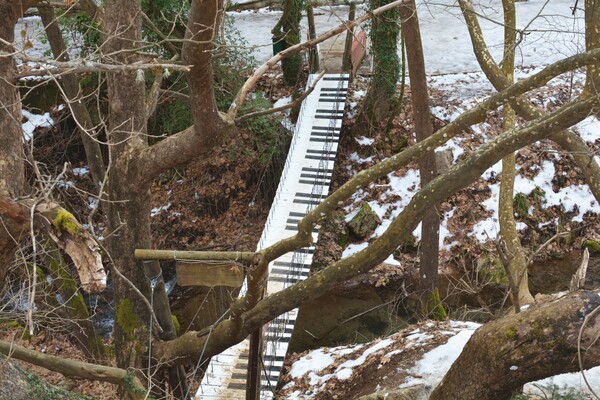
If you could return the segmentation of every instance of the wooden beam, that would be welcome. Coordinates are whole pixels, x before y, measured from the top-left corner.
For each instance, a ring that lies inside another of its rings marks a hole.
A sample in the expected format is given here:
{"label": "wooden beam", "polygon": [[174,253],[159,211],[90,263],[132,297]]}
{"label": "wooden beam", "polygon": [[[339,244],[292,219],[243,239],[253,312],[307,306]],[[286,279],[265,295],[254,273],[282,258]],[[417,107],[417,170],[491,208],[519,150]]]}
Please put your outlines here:
{"label": "wooden beam", "polygon": [[213,262],[209,261],[203,262],[195,262],[184,261],[176,263],[176,269],[177,283],[181,286],[200,286],[213,287],[218,286],[237,287],[241,287],[245,276],[243,265],[235,262]]}
{"label": "wooden beam", "polygon": [[135,257],[139,260],[177,260],[214,261],[251,261],[255,254],[254,252],[240,252],[200,251],[189,251],[167,250],[139,249],[135,249]]}

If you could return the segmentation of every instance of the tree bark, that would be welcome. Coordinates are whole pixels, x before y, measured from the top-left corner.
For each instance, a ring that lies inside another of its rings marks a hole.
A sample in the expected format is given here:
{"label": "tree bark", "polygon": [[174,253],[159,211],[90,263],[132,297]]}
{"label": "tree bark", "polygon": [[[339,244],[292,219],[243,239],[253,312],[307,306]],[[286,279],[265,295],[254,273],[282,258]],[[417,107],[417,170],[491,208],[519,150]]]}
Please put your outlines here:
{"label": "tree bark", "polygon": [[[585,21],[586,33],[585,37],[586,43],[586,50],[592,50],[600,47],[600,0],[585,0]],[[600,64],[593,64],[588,66],[587,70],[586,79],[585,90],[589,95],[596,96],[600,93]],[[600,116],[600,112],[597,111],[595,115]]]}
{"label": "tree bark", "polygon": [[[372,19],[369,33],[373,58],[373,72],[366,99],[364,100],[365,116],[368,123],[375,131],[384,129],[394,108],[394,102],[400,71],[400,61],[398,55],[398,40],[400,32],[399,10],[404,7],[400,7],[388,11]],[[389,0],[370,0],[370,8],[375,9],[392,2]]]}
{"label": "tree bark", "polygon": [[[18,242],[28,227],[27,211],[11,201],[25,193],[25,155],[23,149],[23,133],[21,123],[22,116],[20,95],[18,89],[17,71],[14,57],[2,55],[0,59],[0,204],[0,289],[5,282],[5,277],[12,262]],[[0,0],[0,40],[0,51],[10,54],[14,53],[13,47],[4,43],[14,43],[14,29],[16,23],[24,11],[35,4],[35,1],[12,0]]]}
{"label": "tree bark", "polygon": [[[432,135],[433,128],[429,102],[426,71],[416,6],[414,0],[409,0],[399,7],[407,52],[407,60],[409,71],[414,125],[417,141],[422,141]],[[420,289],[425,296],[425,301],[434,290],[437,285],[438,271],[439,240],[439,217],[435,203],[426,212],[422,220],[420,255]],[[421,187],[425,187],[428,183],[436,177],[437,173],[435,162],[435,152],[433,148],[419,160],[419,166],[421,181]],[[432,310],[426,310],[427,313]]]}
{"label": "tree bark", "polygon": [[514,314],[486,324],[479,328],[473,335],[438,387],[430,395],[429,400],[461,399],[468,400],[502,400],[507,399],[524,384],[547,377],[563,373],[579,371],[578,354],[578,337],[581,331],[581,351],[584,368],[589,368],[600,364],[600,347],[595,343],[600,326],[600,319],[597,310],[600,305],[600,294],[597,290],[571,293],[565,297],[543,304],[533,306],[518,314]]}
{"label": "tree bark", "polygon": [[[514,214],[513,201],[514,183],[516,175],[516,158],[514,153],[506,156],[502,161],[502,177],[500,185],[498,210],[500,230],[500,238],[503,242],[508,258],[507,268],[514,286],[510,288],[516,292],[512,294],[515,306],[532,303],[534,300],[528,288],[527,261],[518,234]],[[514,84],[514,64],[516,41],[516,13],[514,0],[503,0],[504,22],[504,50],[502,70],[509,82]],[[503,116],[502,127],[506,131],[516,125],[516,115],[510,104],[506,103],[503,108]]]}
{"label": "tree bark", "polygon": [[[151,193],[150,186],[154,176],[148,176],[138,155],[147,147],[145,90],[144,79],[138,79],[135,72],[124,71],[107,74],[109,105],[108,127],[110,171],[108,186],[109,200],[106,204],[109,233],[108,246],[116,266],[148,299],[153,297],[154,311],[162,331],[159,338],[166,340],[173,339],[176,335],[160,268],[158,262],[141,263],[134,260],[134,248],[147,248],[151,246],[150,223]],[[151,338],[148,328],[151,318],[145,303],[124,280],[114,279],[115,326],[114,331],[117,365],[122,368],[136,367],[141,368],[146,357]],[[130,64],[140,59],[136,52],[141,43],[141,2],[130,2],[126,8],[118,0],[107,0],[105,4],[103,31],[105,36],[104,57],[107,62],[119,64]],[[171,382],[171,389],[178,390],[182,382]],[[151,280],[155,287],[151,291]]]}
{"label": "tree bark", "polygon": [[20,241],[28,234],[30,217],[29,216],[29,211],[26,207],[14,202],[8,198],[0,196],[0,291],[6,282],[6,277],[14,258],[14,254]]}

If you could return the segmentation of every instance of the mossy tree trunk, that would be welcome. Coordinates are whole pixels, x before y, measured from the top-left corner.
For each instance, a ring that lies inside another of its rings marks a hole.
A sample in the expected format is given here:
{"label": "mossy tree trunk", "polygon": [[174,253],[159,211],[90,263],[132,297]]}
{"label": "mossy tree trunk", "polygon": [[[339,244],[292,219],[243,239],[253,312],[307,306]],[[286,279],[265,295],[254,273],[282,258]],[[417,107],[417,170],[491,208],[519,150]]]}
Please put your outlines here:
{"label": "mossy tree trunk", "polygon": [[[109,102],[108,125],[110,172],[108,184],[109,201],[106,206],[110,235],[107,242],[116,267],[153,303],[155,314],[162,331],[157,338],[168,341],[177,337],[158,261],[140,263],[134,257],[135,248],[150,248],[152,243],[150,230],[151,188],[153,180],[162,172],[207,154],[225,137],[228,129],[219,116],[213,90],[213,72],[211,64],[213,46],[212,40],[223,16],[223,1],[194,0],[191,5],[182,56],[184,64],[193,66],[187,76],[194,125],[151,146],[148,145],[146,130],[146,103],[144,79],[138,79],[135,72],[107,73],[107,82]],[[115,327],[115,342],[118,365],[123,368],[134,366],[141,368],[146,366],[149,342],[152,338],[149,330],[150,314],[146,304],[136,291],[120,279],[115,279],[114,303],[116,312]],[[103,30],[105,42],[103,49],[107,62],[129,64],[138,60],[137,50],[142,43],[140,1],[132,2],[125,9],[118,0],[106,0],[104,7]],[[175,390],[174,397],[182,397],[186,391],[184,370],[177,368],[169,368],[170,389]],[[156,277],[156,286],[151,291],[151,281]]]}
{"label": "mossy tree trunk", "polygon": [[[283,13],[280,19],[273,29],[272,32],[274,40],[283,42],[283,47],[287,48],[293,45],[300,43],[300,22],[305,5],[305,0],[283,0]],[[302,57],[300,53],[296,53],[282,60],[282,68],[286,85],[291,86],[295,86],[298,81],[302,67]]]}
{"label": "mossy tree trunk", "polygon": [[[515,153],[506,156],[502,161],[502,177],[499,195],[499,214],[500,236],[507,254],[508,271],[511,276],[514,303],[519,305],[532,303],[534,299],[529,290],[527,270],[527,261],[517,232],[513,206],[514,183],[516,174],[516,162]],[[504,52],[502,70],[510,83],[514,82],[514,65],[516,41],[516,21],[515,0],[503,0],[504,20]],[[508,103],[504,105],[502,127],[503,131],[510,129],[516,124],[516,113]]]}
{"label": "mossy tree trunk", "polygon": [[558,300],[532,307],[518,314],[513,314],[488,323],[479,328],[473,335],[438,387],[430,395],[429,400],[461,399],[466,400],[500,400],[508,399],[526,383],[563,373],[579,371],[578,354],[578,337],[581,332],[581,356],[583,368],[589,368],[600,363],[600,347],[596,342],[600,321],[600,313],[596,312],[600,304],[600,293],[596,291],[579,291]]}
{"label": "mossy tree trunk", "polygon": [[[364,115],[370,127],[375,131],[384,129],[389,118],[389,113],[394,110],[395,94],[400,72],[400,61],[398,55],[398,44],[400,32],[399,9],[397,8],[388,11],[372,19],[369,34],[371,42],[371,49],[373,60],[373,73],[364,104]],[[370,0],[369,9],[375,9],[392,2],[391,0]]]}

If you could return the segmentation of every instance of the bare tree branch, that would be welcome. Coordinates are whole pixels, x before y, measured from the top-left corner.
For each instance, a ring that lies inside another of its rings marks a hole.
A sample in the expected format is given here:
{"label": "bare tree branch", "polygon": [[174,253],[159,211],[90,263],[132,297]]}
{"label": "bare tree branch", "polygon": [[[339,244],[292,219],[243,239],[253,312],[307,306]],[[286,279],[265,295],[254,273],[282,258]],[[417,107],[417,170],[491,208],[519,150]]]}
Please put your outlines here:
{"label": "bare tree branch", "polygon": [[[155,60],[150,63],[139,62],[128,64],[109,64],[92,61],[57,61],[44,58],[33,57],[20,53],[17,55],[25,62],[30,62],[39,63],[40,70],[36,70],[22,71],[15,76],[21,78],[31,76],[42,76],[55,75],[63,73],[79,73],[102,72],[117,72],[128,71],[151,70],[157,69],[187,72],[191,70],[191,66],[171,63]],[[15,54],[0,51],[0,57],[11,57]]]}
{"label": "bare tree branch", "polygon": [[[488,50],[472,4],[469,0],[458,0],[470,34],[475,55],[482,69],[496,90],[501,90],[509,87],[510,83],[500,68],[494,61]],[[565,130],[554,135],[550,138],[572,155],[575,162],[582,171],[588,185],[596,200],[600,202],[600,167],[594,159],[594,155],[580,136],[568,130]],[[525,98],[516,97],[508,100],[512,107],[520,116],[527,120],[539,118],[544,113]]]}
{"label": "bare tree branch", "polygon": [[67,359],[34,351],[12,343],[0,341],[0,353],[4,354],[8,357],[18,359],[44,368],[49,370],[58,372],[66,376],[83,379],[103,381],[119,385],[123,387],[133,399],[146,399],[146,390],[142,383],[136,376],[134,371],[128,371],[118,368],[110,367]]}

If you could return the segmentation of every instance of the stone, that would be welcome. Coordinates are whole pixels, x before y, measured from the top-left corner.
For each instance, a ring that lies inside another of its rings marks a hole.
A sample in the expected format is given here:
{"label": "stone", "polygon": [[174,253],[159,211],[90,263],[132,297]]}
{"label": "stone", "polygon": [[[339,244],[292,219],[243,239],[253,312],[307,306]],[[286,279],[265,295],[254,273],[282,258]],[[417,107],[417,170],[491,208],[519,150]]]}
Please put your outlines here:
{"label": "stone", "polygon": [[360,239],[366,239],[372,232],[377,226],[381,224],[381,221],[377,214],[371,208],[368,203],[363,203],[360,210],[348,224],[350,232],[355,238]]}

